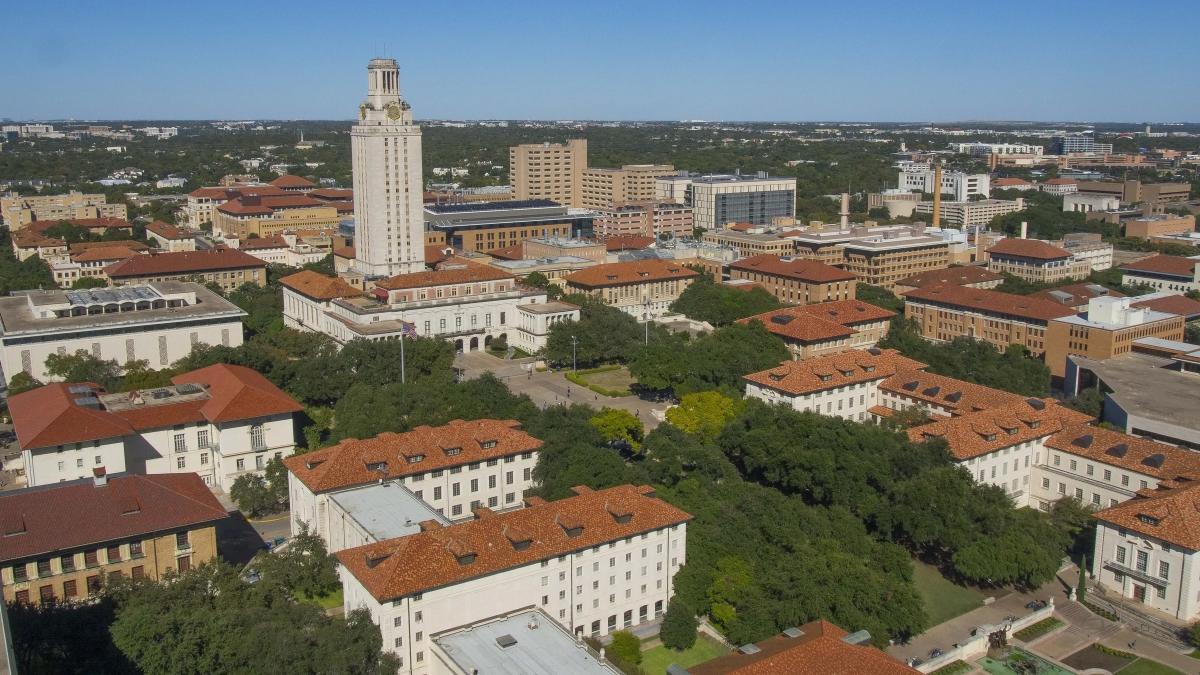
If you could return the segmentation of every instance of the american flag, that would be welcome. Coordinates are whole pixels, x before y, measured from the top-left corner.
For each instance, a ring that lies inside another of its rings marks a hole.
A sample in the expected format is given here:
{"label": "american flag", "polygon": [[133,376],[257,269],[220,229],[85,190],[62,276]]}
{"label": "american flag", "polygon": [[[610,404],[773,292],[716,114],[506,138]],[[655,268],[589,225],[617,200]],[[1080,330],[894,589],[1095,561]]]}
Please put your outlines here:
{"label": "american flag", "polygon": [[407,337],[414,338],[418,337],[415,324],[410,322],[401,321],[401,332],[402,336]]}

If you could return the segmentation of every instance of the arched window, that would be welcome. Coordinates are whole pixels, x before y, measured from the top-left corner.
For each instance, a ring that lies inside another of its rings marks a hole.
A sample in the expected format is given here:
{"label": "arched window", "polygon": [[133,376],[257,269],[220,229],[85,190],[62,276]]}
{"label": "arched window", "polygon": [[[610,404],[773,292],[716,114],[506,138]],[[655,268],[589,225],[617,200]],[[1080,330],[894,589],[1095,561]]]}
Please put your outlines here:
{"label": "arched window", "polygon": [[264,435],[264,428],[262,424],[253,424],[250,429],[250,433],[252,449],[256,450],[260,450],[266,447]]}

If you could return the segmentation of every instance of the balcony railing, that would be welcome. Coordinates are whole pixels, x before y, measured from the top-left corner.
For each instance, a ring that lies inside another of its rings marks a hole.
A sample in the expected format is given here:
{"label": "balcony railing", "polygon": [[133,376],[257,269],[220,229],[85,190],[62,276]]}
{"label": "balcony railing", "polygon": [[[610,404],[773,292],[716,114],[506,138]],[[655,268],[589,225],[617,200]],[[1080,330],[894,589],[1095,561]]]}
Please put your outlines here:
{"label": "balcony railing", "polygon": [[1160,577],[1152,576],[1148,572],[1128,567],[1114,561],[1105,561],[1103,566],[1113,571],[1152,585],[1165,588],[1170,585],[1169,581]]}

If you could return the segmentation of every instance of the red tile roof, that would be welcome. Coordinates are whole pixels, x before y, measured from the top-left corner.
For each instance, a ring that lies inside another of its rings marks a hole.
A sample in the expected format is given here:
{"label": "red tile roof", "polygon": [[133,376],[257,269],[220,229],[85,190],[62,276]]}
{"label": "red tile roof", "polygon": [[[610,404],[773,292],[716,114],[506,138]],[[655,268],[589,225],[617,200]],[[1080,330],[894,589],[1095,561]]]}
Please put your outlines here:
{"label": "red tile roof", "polygon": [[[94,383],[55,383],[13,396],[9,399],[9,409],[20,446],[25,450],[126,436],[138,431],[189,422],[204,421],[219,423],[299,412],[303,407],[257,372],[241,366],[218,364],[172,377],[173,384],[195,383],[205,386],[208,397],[113,411],[78,405],[76,399],[103,393]],[[81,390],[72,394],[72,387]]]}
{"label": "red tile roof", "polygon": [[136,256],[115,264],[105,269],[110,278],[117,279],[134,277],[198,273],[216,271],[267,267],[265,262],[239,250],[222,248],[211,250],[195,251],[167,252]]}
{"label": "red tile roof", "polygon": [[454,420],[440,427],[421,426],[404,433],[384,433],[367,440],[347,439],[336,445],[284,459],[284,463],[297,478],[315,493],[341,489],[378,480],[382,474],[367,465],[379,465],[386,477],[393,478],[535,451],[542,446],[542,442],[523,431],[516,420],[479,419],[470,421]]}
{"label": "red tile roof", "polygon": [[122,245],[115,245],[111,246],[93,247],[71,256],[72,261],[79,263],[83,262],[114,261],[120,260],[142,254]]}
{"label": "red tile roof", "polygon": [[289,194],[279,188],[268,185],[245,185],[247,186],[224,187],[203,187],[192,191],[189,196],[197,198],[206,198],[216,200],[227,200],[247,195],[274,196]]}
{"label": "red tile roof", "polygon": [[1052,399],[1027,399],[1016,403],[937,420],[908,430],[909,439],[916,442],[938,438],[946,440],[950,453],[958,460],[964,460],[991,453],[1001,449],[1060,432],[1067,427],[1093,421],[1091,416],[1061,406]]}
{"label": "red tile roof", "polygon": [[800,361],[785,361],[773,368],[744,376],[745,381],[793,396],[806,394],[864,382],[883,380],[901,371],[920,370],[927,365],[905,357],[893,349],[851,350]]}
{"label": "red tile roof", "polygon": [[325,201],[349,201],[353,199],[353,191],[350,189],[336,188],[318,188],[308,192],[307,196]]}
{"label": "red tile roof", "polygon": [[905,370],[879,383],[880,390],[929,406],[934,406],[947,410],[953,415],[963,414],[1021,403],[1025,399],[1016,394],[920,370]]}
{"label": "red tile roof", "polygon": [[[130,434],[133,430],[128,422],[106,411],[75,405],[75,399],[100,391],[97,385],[89,383],[54,383],[12,396],[8,400],[10,413],[18,442],[22,449],[33,449],[58,445],[120,437]],[[79,393],[70,393],[69,388],[80,389]]]}
{"label": "red tile roof", "polygon": [[986,252],[990,255],[998,255],[1029,258],[1040,260],[1056,260],[1070,258],[1072,254],[1064,249],[1060,248],[1039,240],[1008,237],[992,245]]}
{"label": "red tile roof", "polygon": [[854,280],[856,275],[824,263],[814,260],[768,254],[762,254],[738,260],[730,265],[731,269],[789,278],[809,283],[829,283]]}
{"label": "red tile roof", "polygon": [[857,645],[843,641],[848,632],[824,620],[817,620],[798,627],[800,634],[794,638],[784,633],[757,643],[758,651],[752,654],[744,654],[737,651],[688,668],[690,675],[917,675],[920,671],[906,665],[869,645]]}
{"label": "red tile roof", "polygon": [[255,370],[241,366],[218,364],[172,377],[173,384],[199,384],[205,386],[210,396],[201,409],[204,418],[213,423],[219,423],[301,412],[304,408],[297,402]]}
{"label": "red tile roof", "polygon": [[286,194],[281,195],[261,196],[243,196],[234,198],[218,206],[216,210],[233,215],[268,215],[279,209],[326,207],[332,204],[308,197],[301,194]]}
{"label": "red tile roof", "polygon": [[494,249],[482,252],[494,258],[504,260],[519,260],[523,259],[523,245],[520,244],[516,245]]}
{"label": "red tile roof", "polygon": [[432,245],[426,244],[424,247],[424,260],[427,265],[435,265],[453,257],[453,248],[445,245]]}
{"label": "red tile roof", "polygon": [[1003,177],[992,180],[990,184],[992,188],[1000,188],[1000,189],[1017,186],[1029,186],[1031,183],[1022,179],[1013,177]]}
{"label": "red tile roof", "polygon": [[1200,302],[1183,295],[1170,295],[1132,302],[1131,307],[1146,308],[1162,312],[1184,316],[1186,320],[1193,320],[1200,317]]}
{"label": "red tile roof", "polygon": [[[1097,289],[1097,284],[1089,282],[1079,283],[1055,287],[1031,293],[1028,297],[1042,299],[1070,307],[1086,306],[1090,299],[1103,296],[1120,298],[1125,296],[1121,293],[1101,286]],[[1059,299],[1062,293],[1067,293],[1070,297]]]}
{"label": "red tile roof", "polygon": [[1157,255],[1122,265],[1121,269],[1136,273],[1140,271],[1184,277],[1190,281],[1194,276],[1196,264],[1200,264],[1200,260],[1180,256]]}
{"label": "red tile roof", "polygon": [[1045,184],[1054,185],[1072,185],[1077,184],[1077,181],[1073,179],[1063,178],[1055,178],[1044,181]]}
{"label": "red tile roof", "polygon": [[1163,481],[1154,489],[1139,491],[1135,498],[1094,514],[1097,520],[1193,551],[1200,550],[1200,482],[1193,481]]}
{"label": "red tile roof", "polygon": [[632,235],[612,236],[605,240],[606,250],[611,252],[627,250],[640,250],[648,248],[655,243],[655,239],[651,237]]}
{"label": "red tile roof", "polygon": [[531,503],[526,508],[500,513],[477,508],[477,519],[447,526],[428,521],[423,532],[337,552],[337,559],[379,603],[465,582],[471,579],[527,565],[618,540],[684,523],[691,519],[690,514],[654,497],[651,486],[624,485],[597,491],[577,486],[575,496],[551,502]]}
{"label": "red tile roof", "polygon": [[995,281],[1002,281],[1005,276],[981,266],[970,265],[968,266],[956,266],[923,272],[907,277],[896,282],[897,286],[917,288],[937,284],[950,284],[958,286],[967,286]]}
{"label": "red tile roof", "polygon": [[147,230],[166,239],[173,240],[181,240],[190,239],[194,237],[193,233],[185,228],[180,227],[160,221],[154,221],[147,226]]}
{"label": "red tile roof", "polygon": [[302,177],[288,174],[285,174],[271,181],[270,185],[283,189],[294,188],[315,188],[316,184]]}
{"label": "red tile roof", "polygon": [[100,218],[72,219],[43,220],[33,221],[26,225],[24,229],[42,233],[60,223],[66,222],[77,227],[89,229],[131,229],[133,225],[124,219],[109,217]]}
{"label": "red tile roof", "polygon": [[107,476],[107,485],[97,486],[89,479],[0,493],[0,522],[6,530],[0,538],[0,561],[6,562],[39,557],[159,533],[188,528],[224,519],[229,515],[196,473]]}
{"label": "red tile roof", "polygon": [[353,246],[344,246],[333,249],[334,256],[346,259],[355,259],[356,255],[355,250]]}
{"label": "red tile roof", "polygon": [[79,242],[69,244],[68,248],[71,255],[77,255],[92,249],[99,248],[104,248],[117,246],[126,248],[135,252],[142,252],[150,250],[149,246],[142,242],[134,240],[114,240],[110,241],[90,242]]}
{"label": "red tile roof", "polygon": [[304,270],[297,273],[281,278],[280,283],[284,286],[298,293],[315,300],[324,301],[347,297],[355,297],[364,294],[361,290],[350,285],[339,277],[330,277],[311,270]]}
{"label": "red tile roof", "polygon": [[66,242],[62,239],[45,236],[43,233],[33,231],[26,229],[20,229],[11,233],[11,239],[14,245],[18,248],[26,248],[59,247],[66,246]]}
{"label": "red tile roof", "polygon": [[621,285],[646,283],[676,279],[689,279],[699,276],[698,272],[688,268],[679,263],[660,260],[641,260],[636,261],[601,264],[575,272],[566,277],[567,284],[586,288],[598,288]]}
{"label": "red tile roof", "polygon": [[1164,480],[1186,479],[1200,480],[1200,453],[1088,424],[1079,424],[1066,428],[1050,437],[1045,443],[1046,447]]}
{"label": "red tile roof", "polygon": [[397,290],[489,281],[496,281],[515,278],[512,275],[492,267],[457,258],[450,258],[435,270],[398,275],[377,281],[376,287],[386,290]]}
{"label": "red tile roof", "polygon": [[857,332],[851,326],[890,320],[896,313],[858,300],[841,300],[802,306],[787,307],[742,319],[737,322],[745,324],[758,320],[771,332],[784,338],[804,342],[815,342],[850,336]]}
{"label": "red tile roof", "polygon": [[923,287],[902,294],[908,302],[926,302],[995,314],[1008,315],[1030,320],[1045,321],[1075,314],[1075,310],[1052,301],[989,290],[943,284]]}
{"label": "red tile roof", "polygon": [[244,251],[277,248],[287,248],[288,244],[284,237],[276,235],[265,237],[247,238],[239,242],[239,249]]}

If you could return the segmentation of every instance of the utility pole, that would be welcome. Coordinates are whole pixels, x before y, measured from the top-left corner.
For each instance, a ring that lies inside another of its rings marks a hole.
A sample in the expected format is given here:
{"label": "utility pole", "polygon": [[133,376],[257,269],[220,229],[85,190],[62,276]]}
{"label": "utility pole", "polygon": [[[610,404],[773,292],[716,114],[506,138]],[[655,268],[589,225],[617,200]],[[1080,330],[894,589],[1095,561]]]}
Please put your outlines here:
{"label": "utility pole", "polygon": [[645,321],[645,334],[644,343],[648,345],[649,332],[650,316],[650,302],[647,297],[644,302],[645,313],[644,317]]}
{"label": "utility pole", "polygon": [[401,325],[400,343],[401,357],[401,384],[405,384],[406,379],[405,362],[405,326]]}
{"label": "utility pole", "polygon": [[577,342],[577,337],[573,335],[571,336],[572,346],[573,372],[577,372],[577,358],[576,354]]}

